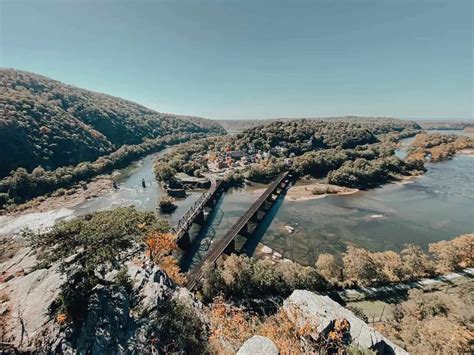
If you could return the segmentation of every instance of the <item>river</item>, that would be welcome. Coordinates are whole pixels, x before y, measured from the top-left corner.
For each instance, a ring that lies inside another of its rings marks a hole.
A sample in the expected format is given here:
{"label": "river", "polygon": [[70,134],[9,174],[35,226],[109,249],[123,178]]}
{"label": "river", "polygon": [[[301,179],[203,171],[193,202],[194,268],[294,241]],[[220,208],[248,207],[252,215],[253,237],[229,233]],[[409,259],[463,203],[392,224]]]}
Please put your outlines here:
{"label": "river", "polygon": [[[171,149],[169,148],[157,153],[152,154],[138,161],[123,169],[114,172],[113,175],[119,186],[118,190],[112,190],[102,195],[83,202],[71,208],[63,208],[47,212],[31,213],[18,216],[0,216],[0,235],[5,234],[16,234],[26,227],[36,230],[43,230],[49,228],[57,221],[70,219],[74,217],[97,211],[111,209],[116,207],[133,206],[140,210],[148,211],[152,211],[156,210],[157,204],[157,200],[166,193],[157,182],[154,176],[153,169],[153,161],[159,156],[165,154]],[[176,223],[177,221],[201,194],[201,191],[191,191],[186,199],[177,200],[178,207],[171,216],[167,215],[161,215],[161,217],[169,219],[171,223]],[[142,188],[142,179],[145,179],[146,184],[146,188]]]}
{"label": "river", "polygon": [[[327,196],[323,198],[303,201],[291,201],[281,198],[270,212],[259,231],[257,239],[285,258],[305,264],[314,264],[320,252],[339,253],[344,251],[347,245],[357,245],[374,251],[389,250],[400,251],[406,243],[413,243],[427,249],[429,243],[452,238],[461,234],[474,232],[474,156],[457,155],[452,159],[437,163],[427,163],[427,172],[421,177],[402,183],[393,183],[374,189],[341,196]],[[255,191],[263,186],[259,185],[243,188],[235,188],[228,191],[223,198],[219,207],[221,216],[213,226],[214,231],[208,235],[218,240],[230,228],[259,195]],[[396,152],[397,156],[404,157],[406,148],[414,138],[409,138],[402,141],[401,148]],[[443,134],[462,133],[458,131],[435,131]],[[204,243],[200,254],[204,253],[208,243]],[[294,231],[290,233],[286,226],[294,227]]]}
{"label": "river", "polygon": [[[346,246],[352,244],[374,250],[400,250],[405,243],[415,243],[426,249],[429,243],[474,231],[474,157],[459,155],[450,160],[427,165],[428,170],[425,175],[403,184],[389,184],[375,189],[342,196],[328,196],[319,199],[296,201],[280,198],[264,221],[253,246],[260,241],[286,258],[305,264],[313,264],[321,252],[338,253],[344,251]],[[87,213],[116,207],[133,205],[139,210],[156,210],[156,200],[165,193],[154,178],[152,164],[155,157],[167,151],[163,151],[145,158],[127,168],[115,173],[120,189],[82,203],[72,208],[15,217],[0,217],[0,234],[16,232],[25,226],[35,226],[48,227],[57,220],[70,218]],[[223,236],[259,195],[254,191],[265,186],[257,184],[252,186],[230,189],[221,199],[212,216],[212,225],[198,236],[203,239],[197,255],[203,255],[214,240]],[[177,200],[178,209],[170,216],[162,215],[174,224],[200,195],[201,191],[194,191],[185,199]],[[405,148],[411,139],[406,139],[397,154],[403,157]],[[295,230],[290,234],[285,226],[292,226]],[[146,180],[147,188],[141,186],[142,178]]]}

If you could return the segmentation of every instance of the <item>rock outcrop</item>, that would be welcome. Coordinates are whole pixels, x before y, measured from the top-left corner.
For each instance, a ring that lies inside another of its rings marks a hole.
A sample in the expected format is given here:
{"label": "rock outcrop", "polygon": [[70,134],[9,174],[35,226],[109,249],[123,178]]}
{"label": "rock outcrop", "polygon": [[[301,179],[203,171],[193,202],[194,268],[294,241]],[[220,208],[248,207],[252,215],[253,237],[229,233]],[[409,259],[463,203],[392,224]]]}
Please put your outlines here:
{"label": "rock outcrop", "polygon": [[[146,258],[138,258],[125,263],[131,283],[130,289],[113,283],[117,272],[112,272],[104,277],[104,284],[99,284],[93,288],[85,317],[78,328],[71,330],[58,323],[50,308],[59,295],[64,278],[59,271],[58,266],[34,270],[36,259],[30,249],[20,251],[6,263],[0,264],[3,280],[0,284],[0,313],[1,319],[0,330],[3,344],[16,351],[32,351],[60,353],[89,353],[94,354],[113,353],[118,354],[146,352],[145,346],[149,343],[147,335],[150,316],[163,300],[167,302],[172,299],[177,299],[191,307],[198,309],[202,307],[186,289],[177,288],[160,268]],[[74,255],[70,261],[74,263]]]}
{"label": "rock outcrop", "polygon": [[246,341],[241,347],[237,353],[237,355],[278,355],[279,353],[278,349],[274,343],[269,338],[261,336],[255,335]]}
{"label": "rock outcrop", "polygon": [[295,321],[302,324],[308,322],[317,324],[317,330],[319,334],[325,334],[334,320],[341,319],[347,319],[350,324],[350,332],[351,342],[363,348],[369,348],[377,351],[378,354],[394,354],[401,355],[408,354],[405,350],[396,345],[356,316],[350,311],[340,305],[327,296],[318,295],[310,291],[296,290],[284,302],[283,308],[287,311],[289,317],[296,317]]}
{"label": "rock outcrop", "polygon": [[36,338],[40,335],[51,321],[49,313],[49,308],[58,295],[63,280],[57,268],[43,269],[34,270],[36,259],[32,251],[28,248],[23,248],[12,259],[0,265],[0,270],[2,277],[0,284],[0,309],[2,338],[4,342],[9,343],[18,348],[27,348],[31,346]]}

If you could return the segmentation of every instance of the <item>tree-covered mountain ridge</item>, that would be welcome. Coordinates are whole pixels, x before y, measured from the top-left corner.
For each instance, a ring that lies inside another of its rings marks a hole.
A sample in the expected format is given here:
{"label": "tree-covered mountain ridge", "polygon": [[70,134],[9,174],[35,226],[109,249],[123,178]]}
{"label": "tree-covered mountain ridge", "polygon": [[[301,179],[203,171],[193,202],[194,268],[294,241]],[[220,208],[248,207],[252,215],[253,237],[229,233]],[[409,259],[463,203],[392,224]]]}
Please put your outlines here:
{"label": "tree-covered mountain ridge", "polygon": [[183,116],[166,113],[160,113],[130,101],[104,94],[82,89],[36,74],[12,69],[0,68],[0,177],[5,176],[18,167],[23,167],[30,171],[38,165],[51,169],[66,165],[75,165],[81,162],[94,160],[101,156],[109,154],[122,146],[139,144],[147,140],[172,134],[187,133],[225,133],[224,129],[219,124],[200,117]]}

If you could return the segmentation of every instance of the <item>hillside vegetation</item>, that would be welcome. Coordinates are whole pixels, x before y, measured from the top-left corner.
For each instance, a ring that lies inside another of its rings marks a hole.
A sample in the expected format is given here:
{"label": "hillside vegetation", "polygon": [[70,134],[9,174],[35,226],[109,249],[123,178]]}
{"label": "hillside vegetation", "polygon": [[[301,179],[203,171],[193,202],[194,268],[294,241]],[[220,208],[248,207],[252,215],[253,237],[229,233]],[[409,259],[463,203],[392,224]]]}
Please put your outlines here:
{"label": "hillside vegetation", "polygon": [[19,204],[38,196],[42,196],[62,188],[66,188],[97,175],[110,172],[114,169],[125,167],[133,161],[147,154],[161,150],[167,146],[206,136],[226,133],[220,125],[202,118],[180,116],[159,113],[129,101],[73,87],[39,75],[10,69],[0,69],[0,179],[0,209]]}
{"label": "hillside vegetation", "polygon": [[115,151],[124,145],[137,145],[147,140],[171,134],[188,133],[224,133],[220,125],[201,118],[181,116],[159,113],[132,102],[111,96],[77,88],[36,74],[10,69],[0,69],[0,153],[0,178],[5,176],[18,167],[23,167],[30,171],[40,165],[48,170],[67,165],[75,165],[84,161],[91,161]]}

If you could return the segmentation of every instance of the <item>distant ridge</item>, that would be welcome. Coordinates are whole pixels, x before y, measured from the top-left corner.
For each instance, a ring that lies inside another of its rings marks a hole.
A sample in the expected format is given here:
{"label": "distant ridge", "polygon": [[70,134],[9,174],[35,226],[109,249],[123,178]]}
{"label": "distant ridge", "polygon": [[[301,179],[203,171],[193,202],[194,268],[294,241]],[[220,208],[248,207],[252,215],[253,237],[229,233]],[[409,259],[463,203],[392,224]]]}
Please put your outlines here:
{"label": "distant ridge", "polygon": [[252,120],[250,119],[244,119],[240,120],[236,119],[230,120],[218,120],[216,121],[230,133],[236,133],[255,126],[258,125],[280,121],[303,120],[319,121],[340,120],[342,121],[347,120],[360,120],[365,122],[378,121],[384,120],[388,122],[393,121],[407,121],[416,122],[413,120],[405,120],[397,118],[381,116],[377,117],[361,116],[346,115],[348,116],[320,117],[311,117],[289,118],[268,118]]}

